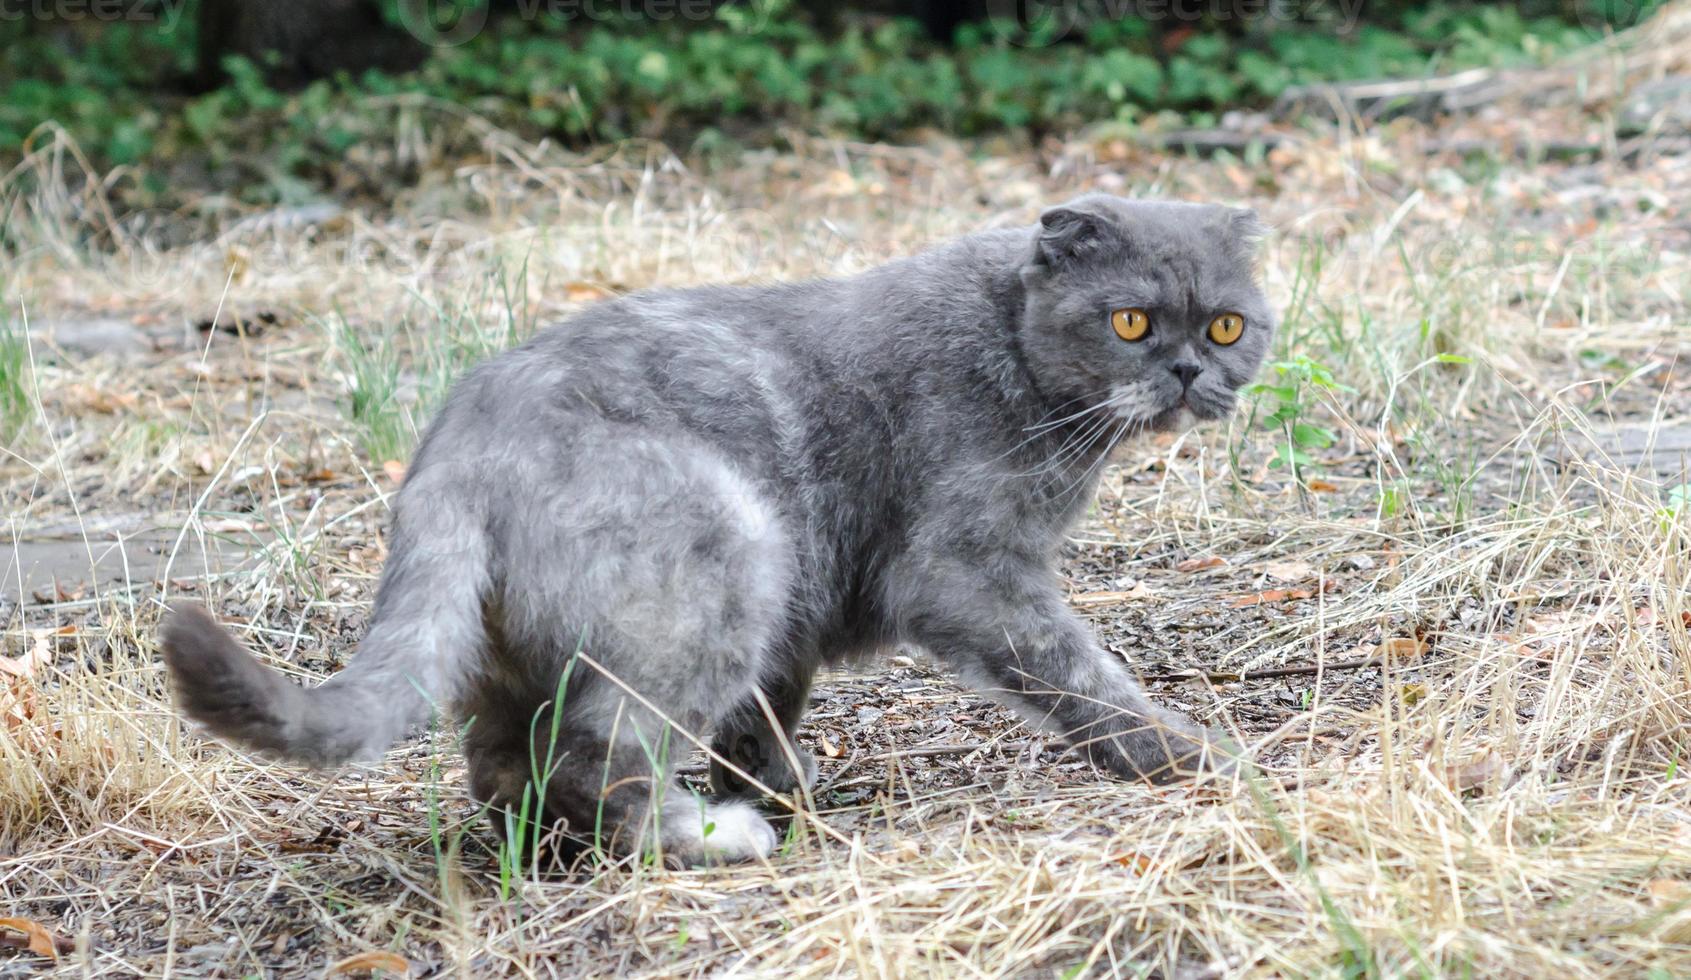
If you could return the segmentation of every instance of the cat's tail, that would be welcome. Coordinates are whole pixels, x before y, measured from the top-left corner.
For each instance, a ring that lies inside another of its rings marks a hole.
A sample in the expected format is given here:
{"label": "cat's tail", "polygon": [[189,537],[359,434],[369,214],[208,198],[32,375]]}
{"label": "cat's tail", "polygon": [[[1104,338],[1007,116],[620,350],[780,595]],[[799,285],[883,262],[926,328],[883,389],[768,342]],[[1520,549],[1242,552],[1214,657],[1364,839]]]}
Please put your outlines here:
{"label": "cat's tail", "polygon": [[479,531],[465,533],[450,549],[426,546],[395,549],[384,574],[372,625],[349,666],[312,690],[299,687],[260,662],[198,605],[178,605],[166,616],[160,643],[180,709],[219,737],[283,758],[322,767],[378,756],[416,724],[427,719],[435,704],[452,701],[485,641],[481,612],[487,577],[486,544]]}

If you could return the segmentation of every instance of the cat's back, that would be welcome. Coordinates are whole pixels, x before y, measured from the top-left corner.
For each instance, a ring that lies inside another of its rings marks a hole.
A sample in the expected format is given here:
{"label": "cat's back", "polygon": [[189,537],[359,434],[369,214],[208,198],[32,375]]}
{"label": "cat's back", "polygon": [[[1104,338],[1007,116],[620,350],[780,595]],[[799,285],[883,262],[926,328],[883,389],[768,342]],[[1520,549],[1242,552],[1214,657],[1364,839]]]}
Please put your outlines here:
{"label": "cat's back", "polygon": [[643,431],[677,437],[690,434],[751,465],[802,438],[807,392],[814,393],[832,369],[821,352],[828,332],[819,323],[837,303],[832,282],[746,287],[710,287],[642,292],[597,304],[547,328],[525,342],[490,359],[467,374],[454,389],[432,427],[420,456],[462,458],[497,456],[508,451],[532,453],[569,452],[582,440],[613,432],[623,438]]}

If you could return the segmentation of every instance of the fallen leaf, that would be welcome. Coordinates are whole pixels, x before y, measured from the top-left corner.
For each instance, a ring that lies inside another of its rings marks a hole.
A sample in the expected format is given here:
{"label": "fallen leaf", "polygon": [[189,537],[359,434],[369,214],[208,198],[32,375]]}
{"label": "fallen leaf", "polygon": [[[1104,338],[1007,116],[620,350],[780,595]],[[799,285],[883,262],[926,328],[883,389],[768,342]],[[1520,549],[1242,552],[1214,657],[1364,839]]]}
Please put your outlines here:
{"label": "fallen leaf", "polygon": [[836,197],[846,197],[855,195],[858,190],[858,183],[854,176],[845,170],[835,169],[829,173],[823,182],[811,186],[810,193],[815,196]]}
{"label": "fallen leaf", "polygon": [[601,301],[608,298],[612,295],[609,290],[595,284],[586,282],[571,282],[565,288],[565,296],[568,301],[576,303],[588,303]]}
{"label": "fallen leaf", "polygon": [[820,737],[821,746],[826,757],[831,758],[838,758],[842,753],[841,748],[830,739],[827,733],[822,733]]}
{"label": "fallen leaf", "polygon": [[1268,562],[1265,568],[1266,575],[1270,578],[1283,582],[1298,582],[1314,577],[1316,571],[1309,563],[1296,561],[1286,561],[1284,562]]}
{"label": "fallen leaf", "polygon": [[325,972],[325,976],[332,976],[354,972],[374,972],[380,970],[407,975],[411,967],[408,960],[398,954],[388,951],[368,951],[344,958],[329,966]]}
{"label": "fallen leaf", "polygon": [[1502,778],[1507,772],[1507,767],[1501,757],[1494,752],[1487,752],[1485,755],[1465,763],[1446,767],[1445,780],[1451,787],[1459,792],[1467,792],[1483,788],[1487,785]]}
{"label": "fallen leaf", "polygon": [[1668,942],[1681,943],[1691,941],[1691,883],[1670,879],[1654,879],[1647,884],[1646,889],[1651,905],[1660,910],[1655,931],[1657,937]]}
{"label": "fallen leaf", "polygon": [[1412,706],[1425,699],[1428,693],[1427,687],[1423,684],[1417,683],[1409,683],[1401,686],[1400,695],[1405,706]]}
{"label": "fallen leaf", "polygon": [[1154,860],[1149,856],[1139,852],[1131,852],[1119,855],[1114,858],[1115,863],[1131,868],[1142,874],[1149,873],[1155,866]]}
{"label": "fallen leaf", "polygon": [[1272,589],[1239,597],[1229,604],[1233,608],[1242,608],[1262,604],[1311,598],[1314,594],[1313,590],[1307,589]]}
{"label": "fallen leaf", "polygon": [[1653,905],[1658,907],[1683,905],[1691,902],[1691,883],[1672,879],[1653,879],[1646,885],[1647,892]]}
{"label": "fallen leaf", "polygon": [[1176,570],[1183,573],[1192,573],[1226,565],[1226,560],[1220,556],[1192,557],[1176,564]]}
{"label": "fallen leaf", "polygon": [[37,670],[51,663],[53,646],[51,637],[55,635],[74,635],[74,626],[70,634],[44,629],[30,631],[31,640],[29,649],[18,657],[0,657],[0,672],[21,678],[32,678]]}
{"label": "fallen leaf", "polygon": [[405,464],[396,460],[389,460],[382,463],[382,470],[388,479],[396,485],[402,484],[406,475],[407,469]]}
{"label": "fallen leaf", "polygon": [[1428,651],[1429,645],[1425,640],[1408,636],[1387,638],[1380,643],[1378,651],[1385,659],[1400,662],[1417,659]]}
{"label": "fallen leaf", "polygon": [[60,942],[44,927],[29,919],[14,917],[0,918],[0,929],[12,930],[23,934],[30,953],[58,960]]}
{"label": "fallen leaf", "polygon": [[1337,492],[1339,488],[1334,484],[1328,481],[1319,479],[1310,479],[1307,484],[1308,489],[1313,492],[1326,493],[1333,493]]}
{"label": "fallen leaf", "polygon": [[139,405],[139,397],[132,393],[116,393],[88,384],[72,384],[64,390],[64,398],[79,408],[99,414],[113,415],[123,411],[134,411]]}

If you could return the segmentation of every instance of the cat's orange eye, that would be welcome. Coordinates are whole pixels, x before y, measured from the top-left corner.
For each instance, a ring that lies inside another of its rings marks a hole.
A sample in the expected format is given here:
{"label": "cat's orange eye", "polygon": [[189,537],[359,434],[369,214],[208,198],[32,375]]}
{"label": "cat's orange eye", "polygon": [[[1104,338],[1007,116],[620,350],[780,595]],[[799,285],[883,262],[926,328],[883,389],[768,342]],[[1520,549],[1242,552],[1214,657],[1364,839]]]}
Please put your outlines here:
{"label": "cat's orange eye", "polygon": [[1219,345],[1231,345],[1241,337],[1245,324],[1243,317],[1237,314],[1227,313],[1214,318],[1208,328],[1208,335],[1210,340]]}
{"label": "cat's orange eye", "polygon": [[1150,327],[1150,322],[1146,312],[1139,308],[1124,308],[1113,311],[1110,318],[1115,333],[1123,340],[1136,341],[1146,336]]}

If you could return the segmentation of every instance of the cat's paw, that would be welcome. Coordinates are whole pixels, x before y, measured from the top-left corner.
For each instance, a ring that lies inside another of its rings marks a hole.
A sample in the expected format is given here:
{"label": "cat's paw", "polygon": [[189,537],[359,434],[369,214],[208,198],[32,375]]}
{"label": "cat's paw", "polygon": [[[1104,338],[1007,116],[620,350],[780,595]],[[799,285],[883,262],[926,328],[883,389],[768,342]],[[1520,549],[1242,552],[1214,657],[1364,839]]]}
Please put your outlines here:
{"label": "cat's paw", "polygon": [[1156,785],[1162,785],[1204,777],[1221,778],[1230,777],[1239,771],[1241,760],[1238,749],[1231,741],[1216,733],[1204,731],[1193,738],[1183,738],[1177,743],[1171,742],[1162,768],[1144,774],[1144,778]]}
{"label": "cat's paw", "polygon": [[1239,750],[1226,736],[1197,727],[1174,713],[1167,713],[1151,720],[1145,727],[1119,736],[1119,753],[1101,761],[1118,774],[1128,778],[1142,779],[1155,785],[1164,785],[1205,777],[1225,777],[1237,772],[1240,762]]}
{"label": "cat's paw", "polygon": [[779,842],[777,832],[752,806],[744,802],[700,803],[695,800],[684,800],[664,808],[661,832],[664,853],[667,858],[685,866],[701,866],[744,862],[766,858],[774,852]]}
{"label": "cat's paw", "polygon": [[[741,733],[732,737],[719,738],[713,746],[714,755],[710,764],[710,783],[714,792],[722,796],[744,798],[757,798],[764,795],[761,789],[724,765],[719,755],[776,794],[793,794],[814,786],[818,773],[814,755],[797,745],[784,746],[761,739],[750,733]],[[795,772],[792,764],[796,760],[801,771]]]}

